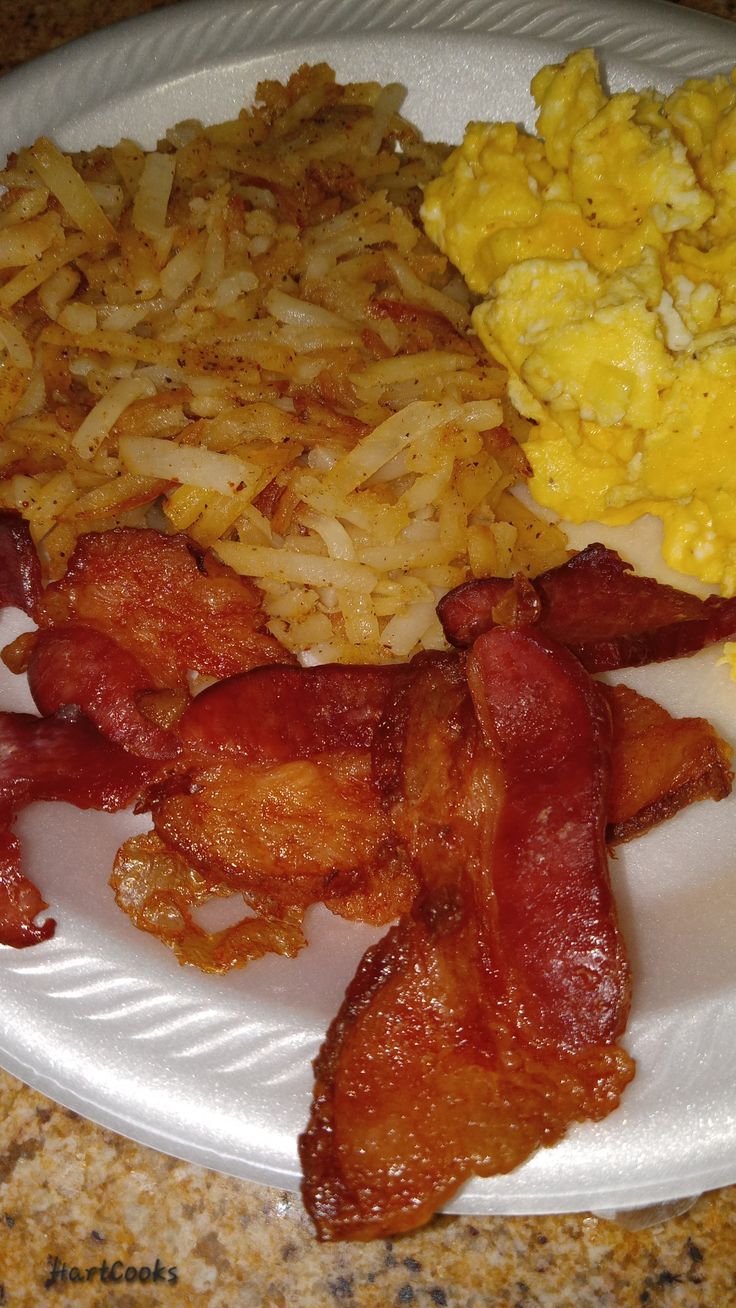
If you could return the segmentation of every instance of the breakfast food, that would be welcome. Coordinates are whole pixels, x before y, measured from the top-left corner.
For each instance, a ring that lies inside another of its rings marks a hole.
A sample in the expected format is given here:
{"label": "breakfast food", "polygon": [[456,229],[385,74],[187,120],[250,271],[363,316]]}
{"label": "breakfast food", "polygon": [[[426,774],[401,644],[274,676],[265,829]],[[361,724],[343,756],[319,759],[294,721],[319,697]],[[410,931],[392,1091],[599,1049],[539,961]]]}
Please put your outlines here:
{"label": "breakfast food", "polygon": [[633,1063],[617,1043],[626,1023],[631,994],[628,967],[608,881],[605,834],[610,786],[610,720],[598,691],[573,656],[530,631],[498,629],[477,640],[464,668],[451,655],[423,661],[394,706],[395,722],[377,743],[382,790],[423,878],[411,911],[364,957],[317,1060],[312,1117],[300,1145],[307,1205],[321,1237],[365,1238],[408,1230],[426,1220],[468,1175],[508,1172],[540,1145],[559,1139],[571,1121],[610,1113],[633,1074]]}
{"label": "breakfast food", "polygon": [[521,576],[511,579],[491,578],[465,584],[442,599],[437,607],[448,639],[455,645],[466,646],[497,622],[538,623],[545,632],[570,648],[591,673],[629,666],[638,666],[690,654],[736,635],[736,599],[711,596],[705,600],[638,575],[613,551],[595,543],[575,555],[563,565],[529,580]]}
{"label": "breakfast food", "polygon": [[529,486],[536,499],[567,520],[623,524],[649,512],[663,521],[663,556],[672,567],[732,594],[736,591],[736,415],[733,381],[736,364],[734,287],[736,215],[733,127],[736,98],[735,78],[690,79],[666,97],[651,90],[605,94],[593,51],[583,49],[536,73],[531,88],[539,110],[535,137],[510,124],[472,123],[438,178],[426,188],[422,211],[427,231],[485,300],[474,309],[473,325],[493,357],[510,369],[509,395],[532,425],[525,451],[534,472]]}
{"label": "breakfast food", "polygon": [[[723,798],[731,787],[730,750],[705,721],[672,717],[625,686],[599,686],[563,642],[585,613],[598,613],[611,575],[620,583],[619,601],[608,609],[606,635],[620,662],[642,653],[630,640],[632,612],[647,626],[692,624],[687,597],[631,572],[616,558],[593,547],[545,579],[470,583],[499,593],[489,629],[471,640],[469,653],[424,651],[407,663],[302,667],[275,658],[252,588],[182,540],[148,529],[122,528],[81,538],[66,578],[36,590],[32,543],[26,525],[8,514],[0,525],[1,591],[13,605],[26,596],[40,626],[4,653],[17,672],[27,666],[32,693],[44,716],[0,713],[0,805],[4,825],[0,866],[0,941],[19,948],[44,942],[55,922],[34,920],[45,906],[40,890],[23,875],[14,817],[36,798],[114,810],[132,802],[151,813],[154,829],[122,844],[110,880],[118,903],[136,925],[162,939],[182,962],[220,973],[273,952],[291,958],[305,945],[304,911],[316,901],[352,920],[395,925],[362,962],[318,1059],[312,1117],[301,1142],[305,1199],[320,1238],[368,1238],[409,1229],[425,1220],[470,1174],[506,1171],[579,1120],[600,1118],[614,1109],[634,1067],[620,1043],[629,1009],[630,978],[607,871],[606,843],[630,839],[698,798]],[[240,668],[192,696],[178,664],[182,611],[189,613],[185,659],[206,668],[213,651],[242,660]],[[211,898],[239,894],[246,914],[224,930],[206,931],[192,913]],[[142,583],[141,621],[133,635],[123,618]],[[546,603],[508,604],[513,588],[524,584]],[[445,622],[462,606],[467,584],[443,601]],[[166,589],[148,596],[147,577],[169,577]]]}
{"label": "breakfast food", "polygon": [[[30,690],[43,717],[3,715],[5,751],[0,790],[6,825],[31,799],[65,799],[83,807],[120,808],[135,798],[152,812],[159,843],[132,841],[116,869],[116,891],[142,926],[142,886],[186,910],[188,896],[239,891],[275,920],[298,924],[307,905],[320,900],[340,914],[381,925],[409,909],[418,891],[417,872],[376,788],[375,740],[384,733],[398,696],[414,677],[413,665],[296,667],[260,627],[251,587],[218,564],[210,578],[207,560],[182,541],[151,530],[124,528],[82,538],[65,579],[47,586],[33,601],[40,628],[21,637],[3,656],[16,672],[27,670]],[[630,691],[615,687],[604,690],[617,722],[608,839],[639,830],[696,797],[727,794],[730,778],[726,748],[703,722],[674,719]],[[182,611],[188,615],[186,661],[208,669],[214,648],[225,676],[193,698],[175,660]],[[35,552],[24,524],[7,516],[0,527],[17,547],[2,582],[14,596]],[[639,589],[639,609],[652,614],[677,600],[676,592],[624,572],[630,591]],[[663,731],[660,772],[632,764],[644,724],[650,730],[656,721]],[[578,555],[577,609],[591,607],[602,594],[597,573],[585,566],[587,554]],[[135,633],[120,615],[137,595],[139,621]],[[169,578],[166,590],[154,593],[145,584],[153,576]],[[468,589],[462,587],[443,603],[446,614]],[[232,953],[228,966],[241,966],[251,955]],[[622,634],[629,617],[618,614]],[[15,749],[25,749],[21,767]]]}
{"label": "breakfast food", "polygon": [[434,606],[441,592],[472,576],[540,570],[565,559],[565,538],[507,493],[529,472],[525,458],[506,428],[505,375],[469,330],[471,297],[458,274],[428,240],[417,217],[422,185],[435,173],[447,149],[427,144],[398,113],[403,89],[371,83],[340,87],[329,67],[301,68],[286,84],[262,82],[254,106],[227,124],[180,123],[150,152],[130,141],[68,156],[45,138],[11,158],[0,176],[0,265],[0,506],[21,511],[42,551],[47,576],[63,576],[79,536],[109,527],[154,525],[189,538],[259,584],[270,631],[293,653],[315,661],[380,661],[444,645]]}
{"label": "breakfast food", "polygon": [[[42,891],[23,874],[14,818],[35,798],[150,813],[153,829],[122,844],[110,878],[116,901],[135,926],[159,937],[181,962],[218,974],[276,952],[289,959],[305,946],[304,915],[317,902],[349,920],[394,927],[364,958],[318,1058],[312,1116],[301,1141],[305,1199],[321,1239],[364,1238],[406,1230],[426,1220],[469,1175],[505,1172],[579,1122],[612,1112],[634,1069],[622,1041],[630,1002],[630,974],[608,876],[607,845],[632,838],[699,798],[722,799],[731,789],[730,749],[702,719],[678,719],[624,686],[600,686],[589,673],[691,652],[735,632],[729,601],[703,603],[638,576],[602,545],[569,558],[563,537],[509,492],[530,474],[519,436],[533,449],[538,436],[507,402],[505,369],[489,363],[469,327],[473,296],[424,237],[417,217],[421,191],[446,157],[399,118],[397,88],[340,87],[322,66],[260,87],[257,106],[227,125],[181,124],[148,154],[130,142],[69,158],[44,139],[9,162],[0,222],[2,385],[0,604],[19,606],[37,623],[2,654],[27,680],[41,716],[0,713],[0,942],[19,948],[48,940],[55,923],[37,923]],[[195,911],[222,896],[242,897],[244,917],[218,932],[203,929]],[[583,59],[560,71],[596,113],[595,68]],[[559,146],[572,128],[541,77]],[[542,168],[542,145],[518,147]],[[650,259],[629,231],[624,248]]]}

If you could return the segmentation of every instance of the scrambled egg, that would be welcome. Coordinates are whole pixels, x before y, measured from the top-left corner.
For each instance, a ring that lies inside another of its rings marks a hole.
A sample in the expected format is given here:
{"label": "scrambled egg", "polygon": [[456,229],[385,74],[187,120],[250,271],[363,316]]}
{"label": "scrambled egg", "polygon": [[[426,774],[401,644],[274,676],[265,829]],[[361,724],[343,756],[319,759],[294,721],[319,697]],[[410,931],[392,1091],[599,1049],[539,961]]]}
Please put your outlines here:
{"label": "scrambled egg", "polygon": [[421,214],[428,234],[460,269],[472,291],[487,297],[474,311],[474,326],[490,353],[510,370],[509,394],[518,411],[533,422],[526,448],[533,471],[531,490],[537,500],[568,520],[622,524],[649,512],[663,520],[665,558],[672,567],[736,593],[736,76],[689,80],[666,98],[652,90],[606,95],[593,51],[582,50],[536,74],[531,89],[539,110],[536,138],[509,124],[470,123],[462,145],[447,159],[442,175],[427,187]]}

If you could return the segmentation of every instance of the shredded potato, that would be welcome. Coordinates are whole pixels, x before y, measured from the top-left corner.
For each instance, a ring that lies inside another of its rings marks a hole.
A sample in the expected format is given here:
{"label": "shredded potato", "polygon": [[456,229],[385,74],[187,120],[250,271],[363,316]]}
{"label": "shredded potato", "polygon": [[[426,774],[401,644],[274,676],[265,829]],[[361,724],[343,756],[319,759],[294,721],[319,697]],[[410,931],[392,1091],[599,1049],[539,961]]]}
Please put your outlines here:
{"label": "shredded potato", "polygon": [[444,644],[434,608],[443,591],[472,576],[551,567],[565,557],[565,540],[509,493],[527,474],[516,419],[506,409],[504,372],[489,361],[470,330],[471,297],[448,263],[428,242],[417,217],[423,186],[440,169],[447,148],[426,143],[398,113],[402,88],[370,83],[339,87],[329,67],[301,68],[286,84],[262,82],[253,108],[211,128],[194,121],[178,124],[151,152],[126,139],[113,148],[67,155],[45,137],[11,158],[0,178],[0,502],[25,514],[50,578],[62,574],[79,533],[119,525],[149,525],[186,533],[261,586],[272,632],[304,660],[380,661]]}

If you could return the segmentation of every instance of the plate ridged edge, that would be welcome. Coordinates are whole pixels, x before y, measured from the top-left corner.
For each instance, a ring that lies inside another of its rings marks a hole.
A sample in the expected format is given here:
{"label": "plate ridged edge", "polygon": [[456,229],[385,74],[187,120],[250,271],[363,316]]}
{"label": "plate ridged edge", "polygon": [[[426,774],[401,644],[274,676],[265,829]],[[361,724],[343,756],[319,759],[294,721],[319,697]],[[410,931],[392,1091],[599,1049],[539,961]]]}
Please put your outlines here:
{"label": "plate ridged edge", "polygon": [[[560,5],[558,0],[404,0],[306,0],[219,0],[191,0],[179,7],[155,12],[116,25],[52,52],[0,79],[0,151],[7,152],[53,129],[59,103],[67,100],[70,80],[77,90],[73,117],[94,106],[104,85],[108,102],[133,89],[176,80],[204,66],[217,66],[238,57],[295,47],[307,41],[383,33],[509,36],[569,45],[605,45],[607,52],[656,68],[663,65],[678,75],[708,75],[725,68],[729,43],[736,50],[736,33],[729,23],[676,8],[669,0],[621,0],[615,5],[585,0]],[[21,79],[34,81],[34,93],[19,112],[15,96]]]}

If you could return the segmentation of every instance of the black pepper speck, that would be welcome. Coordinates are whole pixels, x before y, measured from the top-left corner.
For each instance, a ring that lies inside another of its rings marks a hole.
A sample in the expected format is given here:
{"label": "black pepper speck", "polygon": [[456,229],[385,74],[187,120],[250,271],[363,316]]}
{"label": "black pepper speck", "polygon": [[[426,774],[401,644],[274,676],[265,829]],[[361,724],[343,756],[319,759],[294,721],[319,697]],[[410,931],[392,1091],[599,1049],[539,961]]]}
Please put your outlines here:
{"label": "black pepper speck", "polygon": [[662,1286],[682,1283],[682,1277],[667,1270],[663,1270],[656,1279],[656,1284]]}
{"label": "black pepper speck", "polygon": [[688,1238],[686,1245],[686,1250],[692,1262],[698,1264],[703,1261],[703,1254],[699,1247],[693,1242],[691,1238]]}
{"label": "black pepper speck", "polygon": [[339,1301],[346,1301],[354,1298],[354,1286],[353,1277],[340,1276],[336,1280],[328,1282],[329,1289],[334,1298]]}

